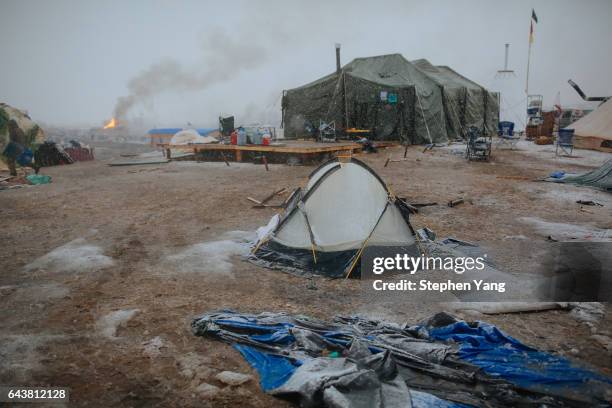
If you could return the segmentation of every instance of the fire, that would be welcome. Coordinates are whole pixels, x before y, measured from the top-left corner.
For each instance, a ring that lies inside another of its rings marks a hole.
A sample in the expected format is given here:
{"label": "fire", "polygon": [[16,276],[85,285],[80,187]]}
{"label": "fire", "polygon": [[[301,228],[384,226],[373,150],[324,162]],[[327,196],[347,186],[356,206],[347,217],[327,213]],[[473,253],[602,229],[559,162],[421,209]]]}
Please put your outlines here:
{"label": "fire", "polygon": [[104,126],[104,130],[105,129],[113,128],[117,126],[117,123],[115,118],[113,118]]}

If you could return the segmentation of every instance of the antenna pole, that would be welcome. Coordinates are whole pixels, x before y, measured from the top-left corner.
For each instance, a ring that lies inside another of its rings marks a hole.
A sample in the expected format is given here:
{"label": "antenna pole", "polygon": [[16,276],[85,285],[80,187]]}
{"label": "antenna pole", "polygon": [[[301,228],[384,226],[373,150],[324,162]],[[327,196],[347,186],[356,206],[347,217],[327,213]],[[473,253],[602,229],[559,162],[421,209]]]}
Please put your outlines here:
{"label": "antenna pole", "polygon": [[508,64],[509,48],[510,44],[508,43],[506,43],[505,46],[505,55],[504,70],[507,71],[508,71]]}

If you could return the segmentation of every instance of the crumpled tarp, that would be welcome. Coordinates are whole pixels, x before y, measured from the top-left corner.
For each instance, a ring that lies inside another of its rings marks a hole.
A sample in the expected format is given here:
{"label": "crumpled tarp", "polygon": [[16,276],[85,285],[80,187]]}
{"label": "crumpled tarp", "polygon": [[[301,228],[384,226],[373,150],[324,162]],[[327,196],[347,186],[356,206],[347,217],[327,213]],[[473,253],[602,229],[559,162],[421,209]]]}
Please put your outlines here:
{"label": "crumpled tarp", "polygon": [[472,406],[485,407],[508,406],[593,406],[606,404],[606,390],[612,383],[611,379],[571,364],[567,359],[536,350],[505,334],[495,327],[482,322],[468,323],[445,313],[439,313],[426,321],[412,327],[354,317],[336,317],[332,323],[301,316],[293,316],[281,313],[242,314],[230,311],[206,313],[191,322],[195,335],[212,337],[232,344],[258,372],[263,390],[273,395],[297,401],[304,407],[455,407]]}
{"label": "crumpled tarp", "polygon": [[564,183],[590,187],[604,190],[605,191],[612,192],[612,158],[598,168],[586,173],[578,175],[571,174],[567,174],[561,171],[551,174],[550,177],[545,179],[545,181],[560,183]]}

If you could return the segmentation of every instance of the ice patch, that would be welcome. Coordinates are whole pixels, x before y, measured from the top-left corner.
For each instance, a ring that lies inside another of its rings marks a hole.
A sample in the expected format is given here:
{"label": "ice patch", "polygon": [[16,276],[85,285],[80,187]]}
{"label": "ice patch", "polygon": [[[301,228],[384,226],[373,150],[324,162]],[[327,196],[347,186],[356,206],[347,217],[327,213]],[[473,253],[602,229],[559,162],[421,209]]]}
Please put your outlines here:
{"label": "ice patch", "polygon": [[[11,302],[18,302],[33,303],[42,302],[65,297],[71,292],[66,286],[55,283],[44,283],[42,284],[38,284],[14,286],[5,290],[7,294],[12,296]],[[0,295],[2,292],[2,288],[0,288]]]}
{"label": "ice patch", "polygon": [[600,191],[567,185],[552,183],[553,188],[545,193],[542,197],[556,202],[561,201],[576,204],[576,208],[580,208],[576,201],[580,200],[597,202],[607,207],[612,206],[612,196],[608,193]]}
{"label": "ice patch", "polygon": [[102,249],[98,246],[87,244],[84,238],[79,238],[53,250],[47,254],[38,258],[23,268],[27,271],[44,271],[62,273],[60,272],[76,273],[89,272],[114,265],[113,259],[104,255]]}
{"label": "ice patch", "polygon": [[601,241],[612,241],[612,229],[600,229],[582,225],[549,222],[533,217],[522,217],[518,219],[523,223],[531,224],[540,234],[551,237],[557,240],[578,240]]}
{"label": "ice patch", "polygon": [[160,336],[156,336],[150,340],[142,343],[143,345],[143,352],[150,357],[158,357],[161,353],[161,349],[166,347],[163,340]]}
{"label": "ice patch", "polygon": [[116,333],[118,327],[124,327],[127,322],[137,313],[139,312],[139,309],[129,309],[127,310],[120,310],[112,312],[100,318],[96,323],[96,327],[100,334],[108,338],[113,339],[117,338]]}
{"label": "ice patch", "polygon": [[225,240],[205,242],[193,245],[189,247],[177,254],[168,256],[165,261],[167,267],[183,273],[208,273],[229,276],[233,275],[232,271],[233,267],[231,260],[231,256],[247,256],[250,251],[251,244],[255,236],[253,232],[237,231],[225,232],[221,237]]}
{"label": "ice patch", "polygon": [[32,381],[32,372],[38,371],[42,371],[44,368],[41,361],[45,356],[49,357],[47,353],[42,353],[39,349],[43,347],[48,343],[67,338],[63,335],[29,334],[12,334],[8,335],[0,335],[0,362],[0,375],[6,378],[10,378],[16,382],[22,382],[27,383]]}

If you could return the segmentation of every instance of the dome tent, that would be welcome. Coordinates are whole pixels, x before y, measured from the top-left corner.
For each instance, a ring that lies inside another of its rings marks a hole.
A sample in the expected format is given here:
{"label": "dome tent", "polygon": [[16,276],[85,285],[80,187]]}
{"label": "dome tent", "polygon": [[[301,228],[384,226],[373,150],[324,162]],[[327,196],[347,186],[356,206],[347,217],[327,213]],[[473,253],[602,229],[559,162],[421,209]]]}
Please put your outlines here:
{"label": "dome tent", "polygon": [[191,129],[184,129],[186,130],[181,130],[175,133],[170,141],[171,146],[172,145],[202,144],[213,143],[219,142],[216,138],[212,136],[204,136],[200,135],[198,131]]}
{"label": "dome tent", "polygon": [[390,246],[404,246],[408,252],[418,255],[414,232],[409,221],[409,211],[405,204],[390,193],[386,185],[374,171],[361,161],[353,159],[345,163],[336,158],[323,164],[311,173],[306,186],[295,190],[287,201],[287,206],[282,216],[276,214],[267,226],[258,231],[259,240],[252,254],[252,260],[258,264],[299,274],[315,273],[332,277],[342,277],[351,272],[351,276],[356,277],[360,275],[358,261],[364,247],[372,248]]}

